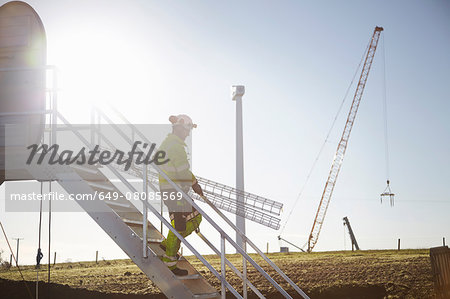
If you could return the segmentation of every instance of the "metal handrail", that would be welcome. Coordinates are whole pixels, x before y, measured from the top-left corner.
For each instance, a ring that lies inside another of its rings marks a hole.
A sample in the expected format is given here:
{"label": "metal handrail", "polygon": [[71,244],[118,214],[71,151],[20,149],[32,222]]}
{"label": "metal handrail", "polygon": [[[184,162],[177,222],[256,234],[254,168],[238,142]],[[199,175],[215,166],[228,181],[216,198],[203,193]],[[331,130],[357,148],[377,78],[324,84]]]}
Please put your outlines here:
{"label": "metal handrail", "polygon": [[[204,236],[201,232],[197,232],[197,234],[218,256],[221,256],[221,252]],[[225,262],[235,273],[240,279],[243,279],[243,274],[228,260],[225,256]],[[247,282],[249,286],[255,293],[259,298],[265,298],[255,286],[248,280],[247,281]]]}
{"label": "metal handrail", "polygon": [[[233,239],[226,234],[224,230],[209,217],[185,192],[175,183],[170,179],[166,173],[161,170],[158,166],[151,164],[160,174],[163,177],[169,182],[176,191],[181,193],[184,199],[188,201],[188,203],[200,213],[204,219],[205,219],[220,233],[222,237],[226,240],[251,264],[282,294],[287,298],[292,298],[279,284],[256,263]],[[248,242],[264,259],[265,255],[251,242],[250,242],[246,236],[226,217],[205,197],[204,199],[206,203],[218,213],[235,231],[239,233],[245,242]],[[275,268],[276,266],[272,263]]]}
{"label": "metal handrail", "polygon": [[[156,165],[150,164],[160,175],[169,182],[176,191],[181,193],[183,198],[203,216],[221,235],[225,239],[253,266],[282,294],[287,298],[293,298],[269,275],[230,237],[224,232],[222,228],[215,223],[193,200],[190,196],[186,193],[175,183]],[[241,236],[245,243],[246,242],[282,277],[304,298],[309,298],[288,276],[284,273],[252,242],[216,207],[206,198],[204,198],[205,202],[217,213]],[[97,108],[98,112],[131,146],[133,141],[121,131],[116,125],[102,111]],[[157,211],[156,213],[158,218],[163,218]],[[151,210],[155,209],[149,205]],[[194,251],[190,250],[195,254]]]}
{"label": "metal handrail", "polygon": [[[221,282],[225,287],[229,290],[238,298],[243,298],[226,280],[224,282],[222,275],[218,273],[212,265],[179,233],[157,210],[147,202],[143,200],[143,205],[145,205],[153,214],[157,216],[162,223],[188,248]],[[110,165],[106,165],[132,192],[138,192],[115,168]],[[91,145],[80,133],[73,129],[72,132],[87,146],[92,149]],[[73,126],[64,118],[60,112],[56,112],[58,116],[66,126],[71,127]],[[153,190],[158,190],[152,184],[151,185]],[[144,238],[143,241],[146,245],[147,242]],[[171,181],[173,184],[176,184]]]}
{"label": "metal handrail", "polygon": [[[256,263],[245,251],[235,243],[233,239],[226,234],[207,214],[175,183],[157,166],[151,163],[151,165],[154,169],[169,182],[176,191],[181,193],[183,198],[197,210],[202,216],[205,219],[220,233],[221,237],[223,237],[251,264],[273,285],[277,288],[280,293],[287,298],[292,298],[282,287]],[[109,117],[104,114],[101,110],[97,109],[97,111],[130,145],[132,145],[132,141],[117,125],[113,123]],[[234,226],[235,229],[243,236],[243,240],[247,239],[238,228]],[[220,215],[230,223],[231,223],[221,212]],[[213,206],[206,198],[207,203]],[[213,208],[217,211],[219,210],[216,207]],[[159,212],[157,217],[160,218]],[[154,209],[153,207],[150,208]]]}

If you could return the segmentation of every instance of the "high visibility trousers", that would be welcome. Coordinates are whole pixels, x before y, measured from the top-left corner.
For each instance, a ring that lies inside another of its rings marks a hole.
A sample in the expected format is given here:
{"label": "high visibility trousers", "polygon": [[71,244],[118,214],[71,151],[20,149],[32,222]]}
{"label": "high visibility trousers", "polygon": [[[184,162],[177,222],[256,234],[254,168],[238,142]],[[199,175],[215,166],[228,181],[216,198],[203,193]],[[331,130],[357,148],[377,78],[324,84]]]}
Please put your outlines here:
{"label": "high visibility trousers", "polygon": [[[170,269],[174,269],[176,266],[176,255],[180,247],[181,242],[175,235],[172,231],[169,231],[167,238],[161,244],[166,247],[165,255],[162,260],[167,264]],[[186,222],[186,228],[182,231],[178,231],[184,238],[188,236],[198,228],[202,220],[202,215],[200,214]],[[171,223],[173,227],[176,227],[175,222],[175,218]]]}

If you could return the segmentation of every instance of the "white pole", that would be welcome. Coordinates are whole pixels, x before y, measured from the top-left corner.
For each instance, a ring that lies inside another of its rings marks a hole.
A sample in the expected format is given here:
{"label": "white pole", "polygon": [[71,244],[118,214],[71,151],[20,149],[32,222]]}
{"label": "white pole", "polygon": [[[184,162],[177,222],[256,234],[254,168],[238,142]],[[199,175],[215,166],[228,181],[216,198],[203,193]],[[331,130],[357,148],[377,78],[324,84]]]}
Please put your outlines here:
{"label": "white pole", "polygon": [[[245,87],[242,85],[232,85],[232,100],[236,101],[236,189],[239,190],[244,191],[244,172],[243,149],[243,131],[242,108],[242,97],[245,93]],[[247,299],[247,262],[245,258],[243,258],[243,298]],[[245,217],[237,215],[236,218],[236,225],[241,232],[245,235]],[[239,233],[236,233],[236,244],[246,252],[246,244]],[[237,210],[242,209],[244,215],[245,215],[244,202],[244,198],[237,193]]]}
{"label": "white pole", "polygon": [[[232,85],[232,100],[236,102],[236,189],[244,191],[244,180],[243,157],[243,141],[242,108],[242,97],[245,92],[245,87],[241,85]],[[245,217],[237,215],[236,218],[236,225],[243,234],[245,234]],[[244,248],[243,243],[244,243],[240,235],[236,232],[236,243],[242,248]],[[237,197],[238,204],[237,209],[242,209],[244,204],[240,205],[239,204],[244,202],[244,198],[238,194]]]}

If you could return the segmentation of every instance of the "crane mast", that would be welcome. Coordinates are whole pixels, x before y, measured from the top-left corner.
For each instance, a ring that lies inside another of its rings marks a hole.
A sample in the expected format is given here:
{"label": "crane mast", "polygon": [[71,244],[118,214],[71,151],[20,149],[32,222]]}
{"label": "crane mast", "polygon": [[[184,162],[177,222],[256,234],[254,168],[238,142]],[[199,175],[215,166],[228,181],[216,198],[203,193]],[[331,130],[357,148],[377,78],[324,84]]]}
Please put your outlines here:
{"label": "crane mast", "polygon": [[381,32],[384,28],[376,26],[374,30],[366,56],[359,80],[350,110],[347,119],[342,136],[338,145],[330,171],[325,186],[314,221],[308,240],[308,247],[307,251],[311,252],[317,242],[334,188],[342,163],[345,153],[350,135],[358,109],[366,83],[378,43]]}

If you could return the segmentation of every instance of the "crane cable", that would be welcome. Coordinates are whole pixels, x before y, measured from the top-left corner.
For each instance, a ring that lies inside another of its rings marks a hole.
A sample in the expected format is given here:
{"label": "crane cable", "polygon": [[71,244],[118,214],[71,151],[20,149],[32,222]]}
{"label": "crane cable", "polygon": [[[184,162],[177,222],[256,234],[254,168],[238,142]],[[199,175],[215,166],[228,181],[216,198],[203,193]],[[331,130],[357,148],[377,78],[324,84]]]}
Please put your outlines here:
{"label": "crane cable", "polygon": [[383,79],[382,77],[383,85],[382,97],[383,107],[384,134],[385,148],[385,160],[386,176],[386,180],[387,186],[383,192],[380,196],[381,204],[384,197],[388,197],[390,202],[391,207],[394,206],[394,198],[395,194],[392,191],[390,187],[390,170],[389,154],[388,131],[388,125],[387,108],[386,73],[385,45],[385,38],[383,34],[382,39],[382,48],[383,70]]}
{"label": "crane cable", "polygon": [[385,47],[385,38],[383,34],[382,37],[382,46],[383,68],[383,107],[384,127],[385,149],[386,176],[387,180],[389,181],[390,174],[389,167],[389,155],[388,134],[388,129],[387,108],[387,101],[386,80],[386,68]]}
{"label": "crane cable", "polygon": [[321,147],[306,178],[306,179],[294,203],[294,204],[287,217],[280,232],[280,236],[283,233],[286,226],[299,200],[302,195],[305,188],[317,163],[330,136],[338,117],[347,98],[349,92],[352,86],[360,68],[364,60],[366,54],[370,45],[370,40],[365,49],[351,81],[347,89],[335,116],[331,126]]}
{"label": "crane cable", "polygon": [[19,266],[16,258],[13,252],[5,231],[1,221],[0,222],[0,226],[2,230],[4,236],[11,253],[11,255],[15,262],[18,270],[24,283],[30,298],[34,299],[34,298],[23,275],[23,274]]}

